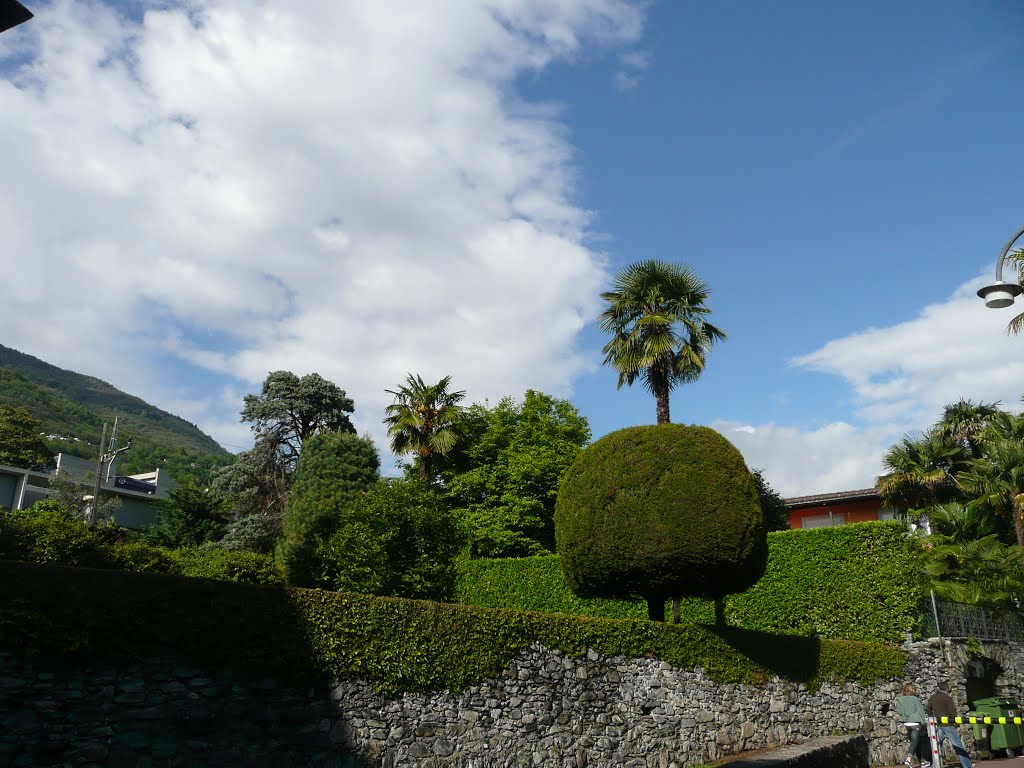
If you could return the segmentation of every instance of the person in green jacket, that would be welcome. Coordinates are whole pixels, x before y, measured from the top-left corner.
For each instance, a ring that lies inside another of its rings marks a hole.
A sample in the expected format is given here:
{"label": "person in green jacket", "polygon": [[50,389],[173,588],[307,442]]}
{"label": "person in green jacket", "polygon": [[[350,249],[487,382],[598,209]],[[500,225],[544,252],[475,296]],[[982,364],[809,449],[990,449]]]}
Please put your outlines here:
{"label": "person in green jacket", "polygon": [[913,768],[912,758],[920,753],[920,768],[930,768],[931,764],[926,756],[927,752],[918,752],[923,747],[926,751],[928,742],[926,727],[927,717],[923,704],[916,694],[917,690],[913,683],[907,683],[903,686],[902,695],[897,700],[897,712],[907,729],[909,740],[906,759],[903,763],[909,768]]}

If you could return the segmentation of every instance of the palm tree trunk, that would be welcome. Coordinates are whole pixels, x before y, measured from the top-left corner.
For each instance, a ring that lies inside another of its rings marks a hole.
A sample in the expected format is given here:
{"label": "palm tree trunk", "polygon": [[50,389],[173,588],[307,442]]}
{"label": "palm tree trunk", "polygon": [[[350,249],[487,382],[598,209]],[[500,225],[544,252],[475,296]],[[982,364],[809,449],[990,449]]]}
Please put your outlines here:
{"label": "palm tree trunk", "polygon": [[657,410],[657,424],[666,424],[670,423],[670,415],[669,398],[667,390],[663,392],[659,392],[656,396]]}
{"label": "palm tree trunk", "polygon": [[672,623],[678,625],[681,619],[680,600],[679,598],[672,598]]}
{"label": "palm tree trunk", "polygon": [[1024,548],[1024,518],[1022,518],[1024,510],[1018,509],[1015,503],[1011,508],[1012,508],[1014,516],[1014,523],[1016,538],[1018,546]]}
{"label": "palm tree trunk", "polygon": [[422,483],[424,488],[429,488],[432,480],[431,473],[430,453],[426,454],[420,454],[419,470],[421,483]]}
{"label": "palm tree trunk", "polygon": [[662,362],[655,365],[651,371],[651,385],[656,398],[657,418],[657,424],[666,424],[670,423],[670,416],[669,395],[670,391],[669,382],[669,378],[666,363]]}

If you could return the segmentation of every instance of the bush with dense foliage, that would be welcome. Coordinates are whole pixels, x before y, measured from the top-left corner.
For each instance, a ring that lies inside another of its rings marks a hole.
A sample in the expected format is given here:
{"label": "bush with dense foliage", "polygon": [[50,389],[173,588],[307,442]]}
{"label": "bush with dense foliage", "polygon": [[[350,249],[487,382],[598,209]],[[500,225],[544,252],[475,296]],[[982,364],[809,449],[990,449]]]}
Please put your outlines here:
{"label": "bush with dense foliage", "polygon": [[136,538],[124,529],[91,526],[73,518],[64,508],[52,501],[43,501],[26,510],[0,513],[0,559],[45,564],[54,564],[151,573],[179,573],[187,576],[259,584],[282,584],[283,578],[272,556],[242,551],[229,551],[215,548],[171,550]]}
{"label": "bush with dense foliage", "polygon": [[179,573],[187,577],[212,579],[242,583],[271,585],[284,583],[284,578],[273,556],[254,552],[213,548],[182,548],[169,553]]}
{"label": "bush with dense foliage", "polygon": [[277,547],[277,556],[290,584],[298,586],[324,586],[323,566],[316,552],[336,529],[345,508],[359,495],[374,485],[378,481],[379,457],[372,441],[345,432],[315,434],[304,442],[295,474],[294,483],[283,514],[282,535]]}
{"label": "bush with dense foliage", "polygon": [[71,516],[62,506],[53,502],[41,502],[26,510],[19,510],[0,515],[0,559],[102,568],[110,566],[107,549],[101,537],[87,525]]}
{"label": "bush with dense foliage", "polygon": [[633,427],[610,433],[581,452],[566,474],[559,489],[555,515],[557,545],[568,584],[579,597],[644,597],[652,619],[664,617],[664,600],[684,595],[717,598],[749,588],[764,572],[767,553],[766,536],[757,487],[739,451],[720,434],[706,427],[665,424],[655,426]]}
{"label": "bush with dense foliage", "polygon": [[[776,532],[768,535],[769,555],[765,575],[751,590],[725,598],[725,612],[731,624],[751,629],[898,644],[918,622],[919,606],[927,591],[920,572],[921,549],[916,539],[908,536],[902,524],[893,521],[856,524],[823,529]],[[483,559],[460,562],[459,602],[472,605],[612,618],[640,618],[647,612],[642,600],[579,599],[567,588],[557,556],[494,560]],[[682,600],[681,611],[683,623],[711,623],[715,609],[709,600],[692,599]]]}
{"label": "bush with dense foliage", "polygon": [[518,653],[536,642],[578,658],[591,649],[603,654],[659,658],[681,669],[703,668],[714,681],[758,684],[773,675],[815,686],[826,680],[872,682],[901,675],[907,657],[898,649],[875,644],[775,635],[732,628],[683,627],[642,621],[618,621],[488,609],[390,598],[228,583],[155,574],[135,574],[0,562],[0,648],[21,653],[126,659],[163,657],[285,680],[356,679],[372,681],[383,696],[411,690],[459,689],[497,676]]}
{"label": "bush with dense foliage", "polygon": [[317,551],[317,560],[322,566],[320,581],[325,587],[336,590],[415,598],[444,600],[453,597],[456,580],[455,558],[465,545],[465,534],[455,515],[447,509],[436,492],[413,479],[382,480],[366,493],[352,500],[339,518],[334,532]]}
{"label": "bush with dense foliage", "polygon": [[158,521],[144,531],[147,538],[154,543],[169,548],[194,547],[223,538],[227,531],[227,504],[218,494],[191,485],[170,490],[165,498],[154,500],[153,505],[158,513]]}

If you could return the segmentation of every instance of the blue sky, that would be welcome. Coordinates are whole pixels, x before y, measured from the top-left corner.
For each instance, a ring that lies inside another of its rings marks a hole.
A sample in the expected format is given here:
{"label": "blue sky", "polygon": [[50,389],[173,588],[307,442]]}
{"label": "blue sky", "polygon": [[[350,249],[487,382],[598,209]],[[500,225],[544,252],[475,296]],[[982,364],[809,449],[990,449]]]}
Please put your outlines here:
{"label": "blue sky", "polygon": [[1024,78],[1024,6],[1017,2],[652,2],[617,0],[437,0],[427,11],[417,3],[213,0],[119,4],[28,2],[37,18],[0,37],[0,228],[6,239],[0,262],[20,287],[0,311],[0,343],[103,379],[193,421],[233,450],[249,445],[237,411],[271,369],[322,373],[355,397],[358,427],[387,447],[380,421],[387,394],[410,370],[435,379],[450,373],[472,402],[537,389],[568,398],[589,418],[595,434],[654,421],[654,399],[639,387],[617,391],[615,374],[601,366],[604,338],[593,323],[612,274],[634,260],[656,258],[689,262],[710,286],[713,319],[730,337],[712,353],[704,378],[672,393],[672,420],[716,426],[787,496],[871,486],[886,446],[936,419],[943,404],[964,397],[1018,406],[1024,387],[1021,340],[1002,333],[1011,311],[988,311],[972,293],[990,279],[1001,246],[1024,222],[1024,141],[1018,103]]}

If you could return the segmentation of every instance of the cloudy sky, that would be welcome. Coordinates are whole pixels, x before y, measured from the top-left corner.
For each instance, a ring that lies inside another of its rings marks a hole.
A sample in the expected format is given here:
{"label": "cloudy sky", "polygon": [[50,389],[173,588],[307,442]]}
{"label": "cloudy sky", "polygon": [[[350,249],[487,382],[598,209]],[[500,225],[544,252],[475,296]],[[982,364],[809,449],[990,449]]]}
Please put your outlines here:
{"label": "cloudy sky", "polygon": [[0,253],[6,288],[0,307],[0,343],[101,379],[193,421],[232,451],[251,444],[237,412],[270,371],[319,372],[355,398],[357,427],[387,447],[380,416],[407,371],[435,380],[448,373],[473,402],[539,390],[570,399],[589,418],[595,434],[654,421],[654,399],[641,389],[617,391],[615,374],[601,366],[600,295],[618,269],[641,258],[686,261],[711,285],[713,318],[730,338],[713,352],[704,378],[673,393],[673,421],[715,425],[787,496],[870,486],[888,444],[935,421],[943,405],[963,397],[1017,407],[1024,389],[1024,339],[1004,335],[1012,310],[987,311],[973,292],[990,279],[1001,247],[1024,222],[1024,142],[1019,101],[1024,75],[1024,6],[1014,0],[869,2],[858,4],[595,0],[132,0],[24,0],[37,18],[0,36]]}

